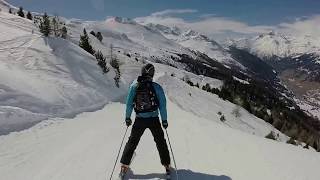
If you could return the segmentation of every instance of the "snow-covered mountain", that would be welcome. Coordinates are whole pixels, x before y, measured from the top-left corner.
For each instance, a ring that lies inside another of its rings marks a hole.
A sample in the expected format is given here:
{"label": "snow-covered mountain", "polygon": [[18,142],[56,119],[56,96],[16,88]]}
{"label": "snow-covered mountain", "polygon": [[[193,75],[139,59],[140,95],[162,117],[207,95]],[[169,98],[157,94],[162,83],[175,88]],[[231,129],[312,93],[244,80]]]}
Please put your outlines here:
{"label": "snow-covered mountain", "polygon": [[229,45],[230,45],[247,51],[258,56],[274,68],[279,74],[280,78],[289,90],[293,91],[298,98],[298,101],[302,108],[319,118],[320,110],[319,98],[317,94],[320,90],[320,86],[319,82],[320,76],[320,41],[319,37],[316,37],[304,35],[296,36],[272,31],[271,33],[263,34],[251,39],[230,40]]}
{"label": "snow-covered mountain", "polygon": [[[287,180],[307,178],[313,180],[318,178],[317,168],[320,164],[319,147],[319,138],[306,117],[290,99],[280,95],[269,81],[254,76],[253,65],[262,66],[267,70],[263,72],[272,73],[272,69],[264,64],[258,57],[238,49],[230,49],[223,47],[214,41],[194,31],[182,31],[177,27],[173,28],[144,26],[126,18],[115,17],[102,21],[88,21],[61,18],[68,28],[68,38],[43,37],[36,26],[32,21],[1,11],[0,18],[0,47],[0,133],[9,135],[0,135],[0,173],[2,178],[11,180],[20,179],[34,180],[41,179],[105,179],[110,174],[121,136],[125,126],[123,122],[124,103],[128,87],[140,73],[141,68],[146,62],[154,63],[156,70],[154,80],[163,86],[167,96],[169,121],[169,131],[177,161],[179,177],[185,179],[217,179],[221,180],[238,179],[272,179]],[[146,134],[142,140],[130,173],[131,179],[162,179],[161,165],[154,159],[157,155],[152,138]],[[110,68],[111,46],[113,55],[119,60],[121,76],[119,89],[114,82],[115,73],[112,67],[109,73],[103,74],[94,57],[77,46],[84,27],[88,31],[101,32],[103,39],[101,43],[95,36],[89,34],[90,42],[95,50],[100,50],[106,57]],[[296,134],[298,147],[283,143]],[[276,142],[264,138],[270,132],[274,133]],[[305,121],[294,122],[292,114]],[[308,167],[306,171],[300,172],[301,165]],[[14,131],[32,127],[20,132]],[[302,145],[311,149],[303,149]],[[269,105],[277,104],[274,108]]]}
{"label": "snow-covered mountain", "polygon": [[192,50],[199,51],[207,55],[211,58],[227,66],[235,66],[240,68],[244,70],[247,68],[233,58],[226,48],[222,47],[220,44],[204,35],[190,29],[188,30],[182,30],[175,26],[173,27],[168,27],[163,25],[150,23],[150,24],[145,25],[156,32],[159,32],[169,39],[173,40],[184,47],[188,48]]}
{"label": "snow-covered mountain", "polygon": [[314,37],[305,35],[303,36],[296,36],[282,33],[274,31],[264,34],[258,36],[250,39],[246,38],[235,40],[230,40],[227,44],[232,45],[242,49],[246,49],[255,54],[259,56],[260,58],[265,59],[276,57],[281,58],[299,55],[304,54],[316,54],[320,56],[320,50],[319,37]]}

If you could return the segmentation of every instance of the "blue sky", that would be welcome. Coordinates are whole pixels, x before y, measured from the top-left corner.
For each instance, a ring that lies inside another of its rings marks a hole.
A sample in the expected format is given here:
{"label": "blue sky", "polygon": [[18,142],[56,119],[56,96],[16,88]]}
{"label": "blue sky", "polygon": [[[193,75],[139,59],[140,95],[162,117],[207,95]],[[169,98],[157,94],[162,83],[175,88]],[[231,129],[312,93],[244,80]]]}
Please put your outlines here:
{"label": "blue sky", "polygon": [[272,25],[287,21],[291,21],[297,18],[312,16],[316,14],[320,14],[320,0],[9,0],[9,2],[16,6],[22,6],[28,10],[40,12],[56,13],[62,16],[71,18],[71,17],[89,20],[100,20],[104,19],[108,16],[117,16],[133,18],[147,16],[155,12],[162,11],[168,9],[191,9],[196,10],[198,12],[175,15],[182,17],[186,20],[191,21],[195,21],[201,17],[214,14],[216,16],[228,18],[238,21],[244,22],[250,25]]}

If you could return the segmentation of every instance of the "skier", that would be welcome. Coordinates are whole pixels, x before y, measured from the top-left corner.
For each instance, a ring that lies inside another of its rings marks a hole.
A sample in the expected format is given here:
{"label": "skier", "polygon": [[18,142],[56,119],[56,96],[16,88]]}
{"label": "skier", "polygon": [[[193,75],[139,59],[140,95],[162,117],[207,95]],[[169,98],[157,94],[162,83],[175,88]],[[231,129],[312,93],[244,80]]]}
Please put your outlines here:
{"label": "skier", "polygon": [[121,160],[121,170],[120,175],[123,176],[125,175],[129,167],[131,159],[138,144],[146,128],[149,128],[153,136],[161,159],[161,163],[165,168],[167,174],[169,177],[170,169],[170,157],[167,144],[165,139],[163,130],[162,130],[159,118],[159,110],[161,117],[163,129],[168,127],[167,117],[166,98],[163,90],[160,85],[152,81],[155,72],[155,68],[152,64],[148,64],[143,66],[141,72],[141,76],[138,77],[137,82],[133,82],[129,90],[126,103],[126,115],[125,122],[128,127],[132,124],[131,115],[134,108],[136,115],[135,122],[134,122],[129,139],[124,149]]}

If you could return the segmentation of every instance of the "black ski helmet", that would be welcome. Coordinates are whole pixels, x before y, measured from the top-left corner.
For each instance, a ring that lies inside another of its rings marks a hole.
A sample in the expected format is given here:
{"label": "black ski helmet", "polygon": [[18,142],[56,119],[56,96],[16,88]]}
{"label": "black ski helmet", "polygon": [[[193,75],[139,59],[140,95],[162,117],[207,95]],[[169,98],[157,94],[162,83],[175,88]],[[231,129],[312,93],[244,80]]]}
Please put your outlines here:
{"label": "black ski helmet", "polygon": [[151,77],[151,78],[153,77],[155,73],[155,69],[153,65],[149,63],[149,64],[144,65],[141,70],[141,75],[147,77]]}

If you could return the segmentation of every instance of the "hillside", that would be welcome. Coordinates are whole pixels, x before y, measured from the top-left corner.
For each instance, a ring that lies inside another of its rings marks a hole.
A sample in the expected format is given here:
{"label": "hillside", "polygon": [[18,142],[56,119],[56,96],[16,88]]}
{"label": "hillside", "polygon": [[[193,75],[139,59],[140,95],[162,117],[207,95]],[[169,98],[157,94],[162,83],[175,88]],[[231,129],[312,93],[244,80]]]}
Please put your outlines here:
{"label": "hillside", "polygon": [[97,65],[95,59],[77,46],[65,40],[54,38],[43,38],[38,31],[33,22],[7,13],[0,12],[0,29],[3,33],[0,36],[1,41],[0,48],[0,93],[0,108],[2,113],[0,115],[0,134],[7,133],[15,129],[23,129],[49,117],[71,117],[83,111],[91,111],[96,110],[104,106],[107,102],[118,99],[124,95],[126,87],[120,90],[114,86],[112,72],[105,77]]}

